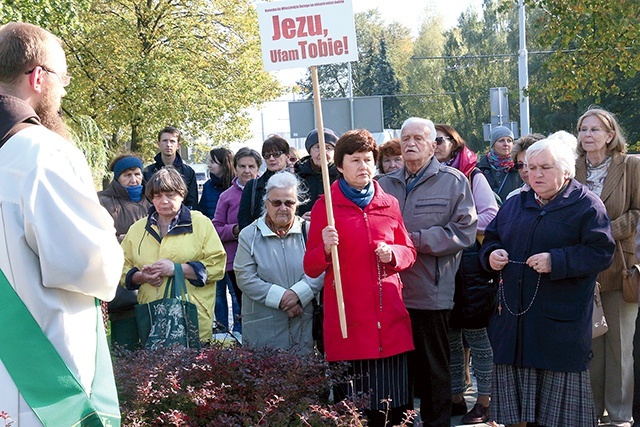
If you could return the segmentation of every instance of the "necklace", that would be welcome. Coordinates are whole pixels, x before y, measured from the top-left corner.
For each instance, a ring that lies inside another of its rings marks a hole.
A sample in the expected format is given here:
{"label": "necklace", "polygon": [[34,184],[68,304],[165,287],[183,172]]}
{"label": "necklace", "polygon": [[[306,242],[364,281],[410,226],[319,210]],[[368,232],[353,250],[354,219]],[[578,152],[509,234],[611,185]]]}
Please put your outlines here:
{"label": "necklace", "polygon": [[[506,308],[509,313],[514,316],[521,316],[528,312],[532,306],[536,298],[539,288],[541,277],[541,273],[538,273],[538,277],[534,294],[529,304],[526,309],[518,313],[514,313],[508,305],[505,298],[504,293],[504,287],[503,283],[502,270],[500,270],[499,275],[499,293],[498,310],[498,314],[501,315],[502,307],[502,300]],[[508,262],[516,264],[526,265],[526,262],[510,260]]]}

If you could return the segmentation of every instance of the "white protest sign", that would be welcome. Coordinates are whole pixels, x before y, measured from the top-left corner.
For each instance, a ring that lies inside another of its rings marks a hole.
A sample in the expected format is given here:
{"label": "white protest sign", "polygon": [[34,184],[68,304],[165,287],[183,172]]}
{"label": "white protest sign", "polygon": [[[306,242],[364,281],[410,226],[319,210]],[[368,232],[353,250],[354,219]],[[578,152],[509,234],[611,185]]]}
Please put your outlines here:
{"label": "white protest sign", "polygon": [[358,59],[353,11],[351,0],[287,0],[257,4],[264,70],[268,71],[353,61]]}

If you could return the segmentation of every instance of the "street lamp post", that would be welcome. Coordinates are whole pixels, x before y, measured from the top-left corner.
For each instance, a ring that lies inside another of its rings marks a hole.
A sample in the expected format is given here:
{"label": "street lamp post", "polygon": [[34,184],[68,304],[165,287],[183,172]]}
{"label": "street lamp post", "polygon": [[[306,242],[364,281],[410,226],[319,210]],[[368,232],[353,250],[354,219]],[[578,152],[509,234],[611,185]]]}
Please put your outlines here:
{"label": "street lamp post", "polygon": [[519,62],[518,66],[519,86],[520,116],[521,135],[530,134],[529,98],[528,93],[528,53],[526,46],[525,7],[524,0],[518,0],[519,16]]}

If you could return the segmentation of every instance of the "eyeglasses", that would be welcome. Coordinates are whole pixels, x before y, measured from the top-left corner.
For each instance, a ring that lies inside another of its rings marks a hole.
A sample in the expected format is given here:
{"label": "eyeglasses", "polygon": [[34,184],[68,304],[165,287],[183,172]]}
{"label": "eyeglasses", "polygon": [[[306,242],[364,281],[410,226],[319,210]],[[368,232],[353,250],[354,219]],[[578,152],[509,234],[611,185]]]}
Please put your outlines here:
{"label": "eyeglasses", "polygon": [[297,201],[289,199],[287,200],[275,200],[267,199],[267,200],[273,207],[278,208],[282,206],[284,204],[287,208],[291,208],[295,206],[297,203]]}
{"label": "eyeglasses", "polygon": [[451,137],[445,136],[444,137],[440,136],[442,137],[436,137],[435,140],[437,144],[437,145],[441,145],[445,140],[451,140]]}
{"label": "eyeglasses", "polygon": [[289,157],[289,162],[294,163],[296,163],[298,160],[298,158],[294,157]]}
{"label": "eyeglasses", "polygon": [[37,67],[39,67],[43,70],[49,74],[52,74],[56,76],[60,82],[62,86],[63,87],[67,87],[70,83],[72,76],[68,74],[59,74],[54,71],[47,68],[41,65],[37,65],[39,66],[36,66],[30,70],[25,72],[24,74],[27,75],[33,73]]}
{"label": "eyeglasses", "polygon": [[266,160],[269,160],[267,159],[272,158],[276,159],[285,153],[282,151],[273,151],[275,152],[267,153],[263,154],[263,158]]}
{"label": "eyeglasses", "polygon": [[603,131],[603,129],[599,128],[580,128],[579,131],[579,133],[584,133],[582,134],[590,133],[592,134],[597,133]]}
{"label": "eyeglasses", "polygon": [[515,162],[513,168],[513,169],[518,170],[520,170],[524,168],[525,166],[526,165],[522,162]]}

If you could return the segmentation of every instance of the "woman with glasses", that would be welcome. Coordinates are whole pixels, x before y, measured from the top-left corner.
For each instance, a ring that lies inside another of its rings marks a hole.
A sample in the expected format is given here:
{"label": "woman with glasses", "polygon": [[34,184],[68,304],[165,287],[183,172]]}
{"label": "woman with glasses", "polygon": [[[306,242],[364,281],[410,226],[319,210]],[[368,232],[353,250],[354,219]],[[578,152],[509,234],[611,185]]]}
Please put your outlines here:
{"label": "woman with glasses", "polygon": [[[334,390],[334,400],[370,394],[366,411],[370,426],[386,426],[385,410],[389,409],[389,425],[399,425],[404,411],[410,404],[408,374],[408,353],[414,349],[410,319],[402,298],[402,283],[398,273],[412,266],[416,258],[416,251],[406,230],[397,200],[384,192],[377,182],[372,180],[378,153],[378,146],[372,135],[366,130],[347,131],[336,143],[335,162],[341,176],[331,187],[335,227],[328,226],[324,194],[312,208],[308,243],[304,263],[306,272],[312,277],[324,277],[324,316],[323,329],[326,358],[329,362],[346,361],[353,379],[351,386],[340,384]],[[347,325],[347,338],[343,338],[339,322],[333,267],[330,251],[335,244],[338,248]]]}
{"label": "woman with glasses", "polygon": [[[321,168],[321,155],[317,129],[313,129],[307,136],[305,142],[305,147],[309,155],[301,159],[295,166],[295,172],[305,185],[308,191],[307,200],[298,208],[298,215],[302,216],[304,219],[309,220],[312,207],[320,195],[324,193]],[[324,127],[324,133],[326,156],[330,181],[332,183],[338,178],[338,172],[333,162],[334,154],[335,144],[338,139],[337,135],[330,129]]]}
{"label": "woman with glasses", "polygon": [[632,425],[633,369],[632,345],[638,306],[638,302],[627,302],[623,299],[622,286],[623,263],[630,267],[637,262],[634,247],[634,237],[640,214],[640,159],[627,155],[626,139],[618,122],[613,113],[595,107],[585,112],[578,120],[578,159],[576,163],[576,179],[583,183],[603,201],[610,220],[616,247],[614,262],[608,269],[599,275],[598,280],[601,286],[601,300],[609,328],[607,333],[593,340],[593,356],[590,369],[597,416],[602,419],[605,410],[609,418],[602,421],[614,426],[628,426]]}
{"label": "woman with glasses", "polygon": [[238,222],[240,231],[261,216],[263,211],[263,198],[267,181],[275,174],[286,170],[288,164],[290,147],[287,141],[279,135],[270,135],[263,143],[261,152],[266,164],[266,171],[258,178],[250,180],[244,187],[239,209],[238,212]]}
{"label": "woman with glasses", "polygon": [[528,191],[530,188],[528,180],[528,172],[524,165],[524,161],[526,150],[534,143],[540,140],[545,139],[544,135],[537,133],[532,133],[521,137],[515,142],[511,154],[512,160],[514,164],[513,168],[517,170],[523,183],[521,186],[515,189],[508,194],[505,200],[510,198],[518,194],[523,191]]}
{"label": "woman with glasses", "polygon": [[[489,318],[493,312],[494,307],[486,295],[496,289],[483,271],[478,258],[479,240],[463,251],[462,264],[456,275],[456,292],[454,296],[454,307],[450,316],[449,342],[451,354],[452,396],[452,415],[463,415],[462,422],[466,424],[484,423],[488,419],[491,391],[491,380],[493,356],[486,329]],[[436,124],[436,144],[435,155],[438,161],[461,171],[469,181],[478,216],[478,235],[482,236],[487,226],[499,211],[495,196],[484,175],[476,167],[476,154],[467,147],[465,141],[453,127],[445,124]],[[467,389],[465,358],[466,352],[463,345],[463,337],[469,347],[478,388],[478,396],[476,405],[468,413],[463,393]]]}
{"label": "woman with glasses", "polygon": [[311,301],[323,286],[322,278],[311,279],[304,274],[303,263],[306,239],[303,219],[294,214],[303,195],[299,188],[299,182],[295,175],[287,172],[272,175],[266,185],[264,199],[266,211],[262,216],[240,232],[234,267],[238,285],[242,291],[242,318],[243,344],[252,347],[266,347],[286,349],[302,354],[313,352],[312,321],[313,308]]}
{"label": "woman with glasses", "polygon": [[492,129],[490,135],[490,151],[478,161],[477,167],[483,172],[492,189],[499,197],[501,202],[505,201],[508,194],[523,184],[518,171],[513,168],[514,164],[511,157],[511,153],[513,146],[514,136],[512,130],[504,126],[497,126]]}

